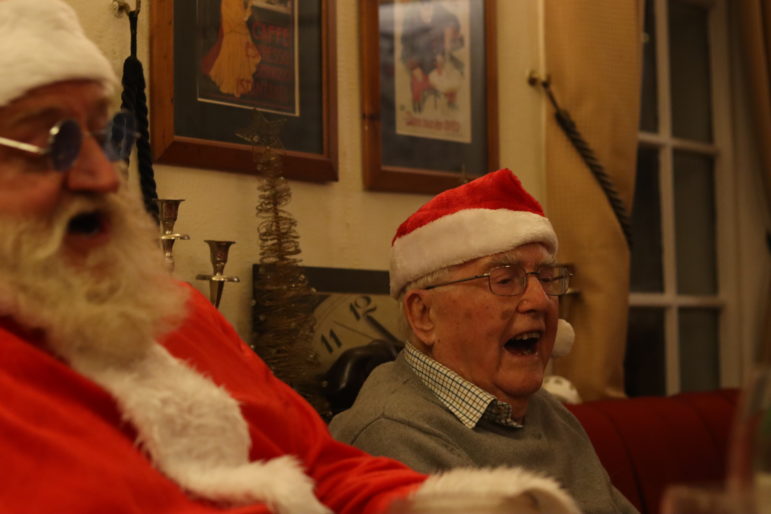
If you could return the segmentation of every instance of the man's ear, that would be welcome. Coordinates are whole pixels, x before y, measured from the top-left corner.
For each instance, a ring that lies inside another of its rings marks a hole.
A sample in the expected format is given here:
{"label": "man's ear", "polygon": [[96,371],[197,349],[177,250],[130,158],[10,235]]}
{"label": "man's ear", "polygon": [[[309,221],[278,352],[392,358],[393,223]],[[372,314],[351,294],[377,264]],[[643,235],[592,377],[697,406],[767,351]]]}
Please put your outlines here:
{"label": "man's ear", "polygon": [[435,325],[431,310],[431,303],[430,292],[423,290],[411,290],[406,292],[403,301],[404,315],[413,333],[420,342],[427,347],[432,346],[434,341],[434,333]]}

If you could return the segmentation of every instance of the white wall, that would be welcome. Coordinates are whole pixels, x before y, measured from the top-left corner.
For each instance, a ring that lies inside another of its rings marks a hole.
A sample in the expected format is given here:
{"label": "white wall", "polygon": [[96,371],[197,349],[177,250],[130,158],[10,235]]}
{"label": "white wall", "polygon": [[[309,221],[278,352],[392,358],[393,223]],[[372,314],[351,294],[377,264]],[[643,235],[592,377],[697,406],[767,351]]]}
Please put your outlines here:
{"label": "white wall", "polygon": [[[387,269],[389,244],[396,227],[429,197],[420,195],[369,192],[363,190],[361,174],[360,90],[357,0],[337,0],[337,26],[339,165],[339,182],[322,185],[291,181],[293,198],[287,209],[297,218],[303,261],[305,265],[368,269]],[[176,242],[176,275],[208,295],[208,283],[195,280],[195,274],[212,272],[205,239],[235,240],[225,272],[242,278],[241,284],[226,284],[220,309],[245,339],[250,334],[251,264],[258,262],[259,254],[255,212],[258,179],[229,172],[155,165],[155,173],[159,197],[184,199],[175,229],[191,236],[191,240]],[[533,195],[544,201],[545,181],[543,176],[542,121],[543,99],[538,91],[526,84],[529,69],[539,69],[539,3],[531,0],[508,0],[498,2],[498,19],[508,20],[498,31],[498,56],[501,165],[515,170]],[[114,16],[113,0],[67,0],[76,10],[88,35],[105,51],[120,75],[124,58],[129,54],[129,29],[127,16]],[[149,52],[148,48],[149,2],[162,0],[144,0],[140,17],[138,51],[149,84]]]}

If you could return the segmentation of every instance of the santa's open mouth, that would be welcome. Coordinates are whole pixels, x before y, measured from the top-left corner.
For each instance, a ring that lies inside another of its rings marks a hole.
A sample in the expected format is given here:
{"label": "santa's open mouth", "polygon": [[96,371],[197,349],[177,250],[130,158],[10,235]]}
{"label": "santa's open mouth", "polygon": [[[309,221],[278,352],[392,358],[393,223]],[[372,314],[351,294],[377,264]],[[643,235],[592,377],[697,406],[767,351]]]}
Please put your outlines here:
{"label": "santa's open mouth", "polygon": [[69,235],[74,235],[90,236],[98,234],[103,231],[105,218],[104,214],[99,211],[81,213],[75,216],[69,221],[67,229]]}
{"label": "santa's open mouth", "polygon": [[541,332],[534,331],[521,334],[511,338],[504,344],[504,348],[509,352],[516,355],[532,355],[536,353],[538,344],[542,335]]}

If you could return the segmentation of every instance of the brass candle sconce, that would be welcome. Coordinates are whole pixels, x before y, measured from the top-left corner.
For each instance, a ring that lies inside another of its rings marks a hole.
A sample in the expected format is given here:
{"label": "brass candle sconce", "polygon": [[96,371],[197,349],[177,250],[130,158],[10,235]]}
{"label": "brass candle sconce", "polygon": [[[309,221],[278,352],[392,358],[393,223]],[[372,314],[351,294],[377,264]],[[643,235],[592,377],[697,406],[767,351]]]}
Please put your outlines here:
{"label": "brass candle sconce", "polygon": [[172,250],[176,240],[190,240],[189,235],[174,232],[174,225],[177,219],[179,207],[180,203],[184,201],[183,199],[156,199],[159,209],[160,233],[160,241],[164,256],[164,260],[167,269],[170,273],[174,271],[175,264]]}
{"label": "brass candle sconce", "polygon": [[224,268],[228,258],[229,247],[236,242],[232,241],[204,240],[210,246],[210,254],[213,270],[213,274],[200,274],[195,277],[199,280],[208,280],[210,284],[210,299],[215,307],[219,307],[223,289],[226,282],[238,282],[241,280],[236,276],[228,276],[224,275]]}

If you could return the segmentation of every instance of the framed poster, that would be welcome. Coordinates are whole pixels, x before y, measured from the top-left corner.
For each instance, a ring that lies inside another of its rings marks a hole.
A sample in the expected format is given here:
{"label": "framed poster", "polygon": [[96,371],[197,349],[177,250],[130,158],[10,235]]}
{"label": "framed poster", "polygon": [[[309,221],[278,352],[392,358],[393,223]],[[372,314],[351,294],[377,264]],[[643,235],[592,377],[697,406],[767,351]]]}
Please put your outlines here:
{"label": "framed poster", "polygon": [[251,147],[241,136],[252,123],[254,109],[259,111],[268,119],[285,121],[280,136],[284,149],[284,175],[288,178],[318,182],[337,180],[334,0],[171,0],[151,3],[151,133],[154,160],[160,163],[252,173],[255,169]]}
{"label": "framed poster", "polygon": [[369,0],[361,3],[362,58],[363,160],[365,188],[376,190],[434,194],[498,167],[497,81],[495,39],[495,0]]}

